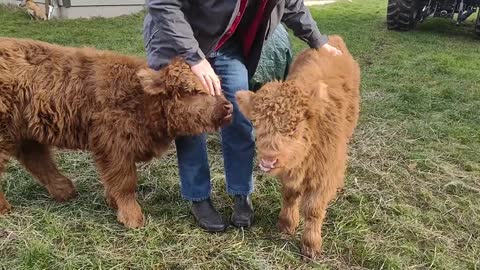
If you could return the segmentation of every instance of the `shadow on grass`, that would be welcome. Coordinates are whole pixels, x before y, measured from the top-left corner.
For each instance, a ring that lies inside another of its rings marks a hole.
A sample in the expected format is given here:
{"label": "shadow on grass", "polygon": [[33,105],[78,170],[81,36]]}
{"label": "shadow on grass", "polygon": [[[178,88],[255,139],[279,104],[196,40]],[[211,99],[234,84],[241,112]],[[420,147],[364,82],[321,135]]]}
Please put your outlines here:
{"label": "shadow on grass", "polygon": [[456,22],[448,19],[436,18],[427,18],[425,22],[418,24],[414,31],[414,32],[424,34],[433,34],[444,37],[449,37],[460,38],[463,40],[480,40],[480,36],[475,33],[475,23],[470,20],[462,24],[457,26]]}

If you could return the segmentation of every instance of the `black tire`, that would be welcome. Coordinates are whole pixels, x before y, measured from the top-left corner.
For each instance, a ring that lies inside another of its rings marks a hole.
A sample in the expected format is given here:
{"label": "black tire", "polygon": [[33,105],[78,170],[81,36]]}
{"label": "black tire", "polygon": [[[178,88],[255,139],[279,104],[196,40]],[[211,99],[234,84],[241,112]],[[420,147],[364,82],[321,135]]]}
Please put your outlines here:
{"label": "black tire", "polygon": [[415,0],[388,0],[387,17],[387,25],[389,30],[393,30],[406,31],[410,30],[414,28],[418,20],[418,14],[420,10],[419,3]]}
{"label": "black tire", "polygon": [[475,30],[476,34],[480,36],[480,9],[477,16],[477,18],[475,26]]}

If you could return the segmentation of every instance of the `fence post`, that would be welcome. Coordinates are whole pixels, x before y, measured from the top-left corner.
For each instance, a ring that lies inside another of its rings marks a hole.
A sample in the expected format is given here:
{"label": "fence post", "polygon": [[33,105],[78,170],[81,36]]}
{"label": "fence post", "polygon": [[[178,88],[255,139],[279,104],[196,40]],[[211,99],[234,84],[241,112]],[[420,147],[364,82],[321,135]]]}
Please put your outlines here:
{"label": "fence post", "polygon": [[50,1],[52,0],[45,0],[45,13],[47,20],[49,19],[49,15]]}

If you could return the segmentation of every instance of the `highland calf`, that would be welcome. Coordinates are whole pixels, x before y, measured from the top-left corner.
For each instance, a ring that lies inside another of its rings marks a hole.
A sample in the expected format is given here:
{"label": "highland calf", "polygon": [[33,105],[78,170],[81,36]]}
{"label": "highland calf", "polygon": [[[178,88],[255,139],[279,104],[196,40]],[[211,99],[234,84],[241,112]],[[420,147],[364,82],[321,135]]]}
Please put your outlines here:
{"label": "highland calf", "polygon": [[302,211],[305,223],[301,249],[303,256],[312,257],[320,253],[322,242],[321,230],[328,203],[335,198],[337,190],[342,188],[347,157],[347,145],[356,125],[359,114],[359,95],[360,73],[359,66],[347,49],[342,39],[337,36],[332,36],[329,43],[343,51],[343,56],[332,56],[324,49],[309,49],[298,55],[292,65],[288,78],[283,82],[274,82],[266,84],[256,93],[245,91],[237,92],[237,98],[240,109],[253,123],[256,130],[257,150],[260,168],[267,173],[277,176],[281,180],[283,201],[278,223],[279,231],[292,235],[299,223],[299,212]]}
{"label": "highland calf", "polygon": [[[6,38],[0,38],[0,172],[4,172],[8,158],[14,156],[57,201],[65,201],[75,196],[76,192],[71,181],[59,172],[51,155],[51,147],[76,150],[86,150],[91,152],[103,183],[108,204],[118,210],[117,216],[119,221],[129,228],[143,227],[144,217],[135,195],[137,181],[136,162],[149,160],[162,154],[169,146],[176,136],[212,132],[231,121],[232,105],[222,96],[211,96],[187,65],[178,59],[159,71],[150,70],[143,59],[87,48],[69,48],[37,41]],[[2,192],[0,192],[0,215],[9,211],[10,206]]]}

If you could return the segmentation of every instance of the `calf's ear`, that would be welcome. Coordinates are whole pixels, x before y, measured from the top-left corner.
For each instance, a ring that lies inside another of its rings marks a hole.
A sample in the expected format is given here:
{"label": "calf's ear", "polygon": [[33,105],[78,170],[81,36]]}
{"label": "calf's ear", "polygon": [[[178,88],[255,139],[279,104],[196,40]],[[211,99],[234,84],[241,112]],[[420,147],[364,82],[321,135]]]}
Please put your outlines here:
{"label": "calf's ear", "polygon": [[161,78],[160,72],[149,68],[145,68],[138,71],[137,74],[144,91],[148,94],[153,95],[155,95],[163,93],[166,91],[165,86]]}
{"label": "calf's ear", "polygon": [[247,118],[252,119],[253,107],[253,103],[254,95],[256,95],[252,92],[247,90],[241,90],[237,92],[236,93],[236,98],[239,108],[239,109]]}

